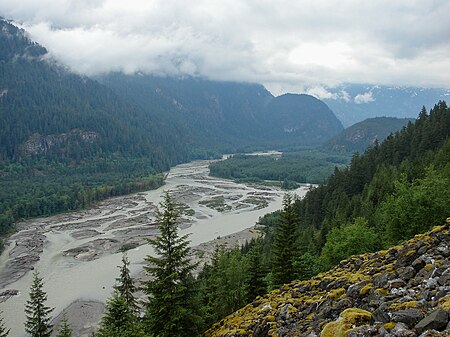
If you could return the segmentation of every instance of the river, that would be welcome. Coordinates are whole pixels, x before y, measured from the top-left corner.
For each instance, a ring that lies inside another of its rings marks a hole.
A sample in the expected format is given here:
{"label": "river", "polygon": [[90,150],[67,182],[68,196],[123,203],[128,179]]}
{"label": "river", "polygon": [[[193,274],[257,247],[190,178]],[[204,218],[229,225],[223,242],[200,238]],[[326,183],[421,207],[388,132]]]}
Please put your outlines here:
{"label": "river", "polygon": [[[190,211],[183,218],[180,234],[190,234],[191,247],[252,227],[261,215],[280,209],[284,192],[274,188],[259,186],[240,184],[231,181],[207,176],[209,161],[195,161],[173,167],[168,174],[165,185],[158,189],[107,200],[88,210],[32,220],[18,225],[19,231],[8,240],[6,249],[0,258],[0,276],[2,288],[0,292],[11,289],[19,292],[0,304],[6,326],[11,329],[11,336],[25,336],[24,327],[25,317],[24,310],[32,280],[31,268],[37,268],[44,280],[44,289],[48,295],[47,305],[55,308],[53,313],[54,317],[76,300],[81,300],[104,302],[110,296],[122,255],[119,250],[125,246],[134,248],[127,251],[132,274],[137,275],[142,269],[145,256],[153,253],[151,247],[145,243],[145,238],[156,234],[155,217],[155,210],[164,192],[168,191]],[[308,187],[302,187],[294,192],[299,196],[304,196]]]}

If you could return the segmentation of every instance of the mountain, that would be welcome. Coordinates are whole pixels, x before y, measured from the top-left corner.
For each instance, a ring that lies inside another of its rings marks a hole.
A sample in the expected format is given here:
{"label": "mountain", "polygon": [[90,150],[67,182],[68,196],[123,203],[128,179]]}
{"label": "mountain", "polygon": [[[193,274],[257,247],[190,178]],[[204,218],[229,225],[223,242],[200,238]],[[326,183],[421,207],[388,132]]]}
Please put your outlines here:
{"label": "mountain", "polygon": [[0,161],[13,161],[30,157],[43,156],[54,159],[79,159],[113,154],[123,156],[146,156],[152,160],[155,169],[165,169],[178,162],[186,160],[186,141],[182,141],[171,125],[165,125],[163,120],[155,113],[151,114],[123,101],[111,90],[91,79],[79,76],[68,71],[49,58],[46,49],[28,39],[25,31],[21,30],[4,20],[0,20],[0,119],[2,124],[0,130]]}
{"label": "mountain", "polygon": [[439,100],[448,100],[450,96],[450,89],[409,87],[402,87],[378,86],[359,84],[345,84],[330,88],[325,88],[328,92],[327,98],[322,99],[330,107],[346,128],[347,127],[368,118],[387,116],[385,117],[410,118],[416,118],[419,112],[423,106],[430,108]]}
{"label": "mountain", "polygon": [[264,136],[274,140],[284,140],[287,142],[292,143],[301,138],[304,144],[314,145],[322,143],[343,129],[342,125],[325,103],[311,96],[307,95],[286,94],[274,98],[268,102],[264,110],[265,129]]}
{"label": "mountain", "polygon": [[246,336],[262,337],[271,336],[311,336],[334,337],[359,336],[390,336],[394,337],[407,336],[450,336],[449,314],[450,310],[450,217],[445,225],[384,251],[351,257],[343,261],[336,267],[309,280],[292,282],[262,297],[258,297],[251,303],[217,323],[205,333],[205,337]]}
{"label": "mountain", "polygon": [[325,149],[333,151],[346,152],[364,152],[367,147],[374,145],[376,141],[381,143],[389,134],[394,133],[404,127],[409,123],[413,123],[416,119],[404,118],[403,119],[392,117],[374,117],[357,123],[347,128],[339,134],[327,142],[324,146]]}
{"label": "mountain", "polygon": [[276,98],[262,86],[257,84],[212,81],[201,78],[179,78],[159,77],[141,74],[128,75],[116,73],[98,78],[101,83],[111,88],[124,99],[135,104],[145,110],[157,107],[164,112],[165,117],[184,131],[192,142],[202,147],[213,147],[222,151],[245,151],[245,149],[268,148],[290,145],[319,145],[342,130],[342,125],[329,108],[319,100],[307,95],[283,95]]}

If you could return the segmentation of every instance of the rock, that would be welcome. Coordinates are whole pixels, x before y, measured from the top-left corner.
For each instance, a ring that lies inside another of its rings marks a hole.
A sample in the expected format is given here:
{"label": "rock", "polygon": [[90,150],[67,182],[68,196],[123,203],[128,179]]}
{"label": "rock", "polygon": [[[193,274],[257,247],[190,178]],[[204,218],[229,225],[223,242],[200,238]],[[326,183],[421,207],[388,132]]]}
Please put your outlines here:
{"label": "rock", "polygon": [[401,268],[397,271],[398,277],[406,281],[408,281],[413,278],[416,274],[416,270],[411,266],[407,266],[407,267]]}
{"label": "rock", "polygon": [[413,261],[411,265],[415,270],[417,272],[421,270],[426,264],[423,258],[424,257],[420,257]]}
{"label": "rock", "polygon": [[395,326],[391,331],[391,336],[396,337],[416,337],[416,335],[413,331],[409,330],[408,326],[406,326],[406,324],[400,322],[395,325]]}
{"label": "rock", "polygon": [[406,283],[403,279],[393,279],[395,280],[388,281],[389,288],[398,288],[403,287],[407,284]]}
{"label": "rock", "polygon": [[392,313],[391,320],[395,322],[399,322],[404,323],[410,328],[413,328],[423,317],[421,310],[417,309],[405,309],[403,310],[399,310]]}
{"label": "rock", "polygon": [[379,322],[386,323],[390,322],[390,317],[387,312],[384,311],[379,308],[372,313],[372,316],[375,322]]}
{"label": "rock", "polygon": [[422,333],[426,330],[432,329],[441,330],[445,329],[448,323],[449,319],[448,313],[446,311],[442,310],[436,310],[432,312],[418,323],[416,324],[415,328],[418,333]]}

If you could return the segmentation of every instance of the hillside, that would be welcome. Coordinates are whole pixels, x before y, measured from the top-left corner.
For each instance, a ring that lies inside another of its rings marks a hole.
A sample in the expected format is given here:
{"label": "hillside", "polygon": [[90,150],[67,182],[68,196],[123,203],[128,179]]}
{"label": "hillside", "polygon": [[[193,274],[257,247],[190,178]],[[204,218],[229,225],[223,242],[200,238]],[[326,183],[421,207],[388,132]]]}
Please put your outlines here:
{"label": "hillside", "polygon": [[373,118],[370,118],[350,126],[327,142],[324,146],[325,149],[333,151],[344,152],[364,152],[367,147],[375,145],[376,140],[380,143],[392,133],[394,133],[404,127],[410,122],[414,123],[415,119],[405,118],[402,119],[393,117],[377,117]]}
{"label": "hillside", "polygon": [[166,169],[171,165],[186,160],[186,141],[181,142],[173,127],[165,124],[156,116],[124,102],[109,89],[88,78],[79,76],[68,71],[49,58],[46,49],[28,39],[25,31],[21,30],[4,20],[0,20],[0,119],[2,123],[0,130],[0,161],[13,161],[38,156],[53,159],[79,159],[112,154],[124,156],[147,156],[153,163],[153,168],[159,170]]}
{"label": "hillside", "polygon": [[145,110],[157,107],[163,111],[165,116],[171,124],[176,125],[200,148],[213,148],[227,152],[240,152],[250,149],[271,149],[291,145],[319,145],[344,129],[342,125],[330,109],[321,101],[311,96],[290,94],[275,97],[262,86],[257,84],[212,81],[201,78],[179,78],[159,77],[141,74],[127,75],[115,73],[97,79],[102,83],[111,88],[121,97]]}
{"label": "hillside", "polygon": [[420,110],[422,106],[431,106],[436,102],[440,100],[448,100],[450,93],[450,88],[431,88],[409,87],[356,84],[344,84],[331,88],[327,88],[329,93],[328,97],[323,99],[326,104],[331,108],[346,128],[365,119],[383,116],[402,118],[417,118],[416,111]]}
{"label": "hillside", "polygon": [[208,337],[231,336],[237,337],[242,336],[310,336],[333,337],[356,336],[448,336],[450,332],[449,316],[450,310],[450,217],[444,226],[438,227],[425,234],[419,235],[408,241],[384,251],[351,257],[329,271],[306,281],[295,281],[262,297],[258,297],[250,304],[217,323],[204,334]]}

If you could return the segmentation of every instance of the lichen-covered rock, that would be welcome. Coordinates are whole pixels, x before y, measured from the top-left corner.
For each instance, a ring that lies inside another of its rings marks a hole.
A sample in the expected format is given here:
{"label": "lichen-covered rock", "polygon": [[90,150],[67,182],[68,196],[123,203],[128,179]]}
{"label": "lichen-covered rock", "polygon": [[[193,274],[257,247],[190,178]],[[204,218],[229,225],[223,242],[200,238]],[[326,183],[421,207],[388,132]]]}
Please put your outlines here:
{"label": "lichen-covered rock", "polygon": [[443,226],[437,227],[428,233],[420,235],[402,244],[380,252],[351,257],[343,261],[336,267],[309,280],[293,282],[258,299],[214,325],[205,333],[205,337],[228,337],[249,336],[264,337],[273,336],[288,337],[292,336],[311,337],[368,337],[375,336],[398,337],[450,337],[449,315],[450,311],[450,261],[449,257],[450,237],[449,221]]}

